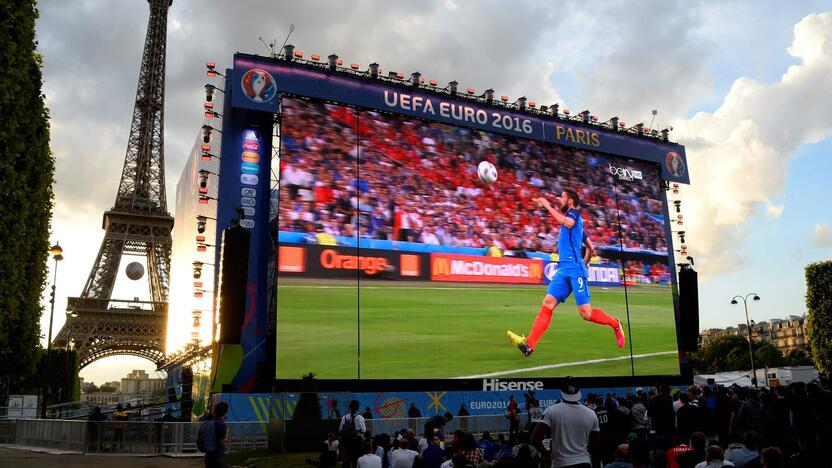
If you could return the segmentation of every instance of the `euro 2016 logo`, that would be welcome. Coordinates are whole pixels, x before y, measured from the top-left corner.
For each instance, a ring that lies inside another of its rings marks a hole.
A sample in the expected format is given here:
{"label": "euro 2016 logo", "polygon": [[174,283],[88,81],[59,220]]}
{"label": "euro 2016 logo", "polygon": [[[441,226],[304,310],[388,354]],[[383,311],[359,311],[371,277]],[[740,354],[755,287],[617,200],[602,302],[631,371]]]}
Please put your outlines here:
{"label": "euro 2016 logo", "polygon": [[244,92],[247,97],[253,101],[259,103],[263,103],[271,101],[276,96],[276,84],[274,79],[270,73],[262,69],[255,68],[247,71],[242,77],[241,84]]}
{"label": "euro 2016 logo", "polygon": [[668,152],[666,155],[666,166],[671,175],[675,177],[682,177],[685,173],[686,168],[683,160],[681,156],[676,152]]}

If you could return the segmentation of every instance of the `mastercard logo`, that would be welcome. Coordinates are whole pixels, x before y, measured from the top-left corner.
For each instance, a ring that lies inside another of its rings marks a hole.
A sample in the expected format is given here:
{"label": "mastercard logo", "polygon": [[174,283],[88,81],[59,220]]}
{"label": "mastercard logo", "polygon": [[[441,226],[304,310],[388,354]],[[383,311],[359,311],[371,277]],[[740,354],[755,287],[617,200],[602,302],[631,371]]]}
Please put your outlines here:
{"label": "mastercard logo", "polygon": [[252,152],[248,152],[248,151],[242,153],[242,159],[244,162],[257,163],[259,162],[260,158],[258,153]]}

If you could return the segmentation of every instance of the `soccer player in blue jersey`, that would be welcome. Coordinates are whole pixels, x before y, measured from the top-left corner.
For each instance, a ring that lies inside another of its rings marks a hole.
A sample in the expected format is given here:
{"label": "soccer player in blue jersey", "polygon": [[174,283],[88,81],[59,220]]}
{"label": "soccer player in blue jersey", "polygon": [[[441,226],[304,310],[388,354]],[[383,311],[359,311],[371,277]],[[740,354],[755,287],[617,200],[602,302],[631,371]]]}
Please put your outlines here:
{"label": "soccer player in blue jersey", "polygon": [[538,341],[550,324],[554,308],[567,299],[570,294],[574,293],[578,311],[584,320],[611,327],[615,334],[617,346],[621,349],[625,343],[625,338],[620,320],[608,315],[599,309],[593,309],[590,304],[587,263],[581,255],[581,247],[586,238],[583,223],[579,209],[580,201],[578,194],[574,190],[565,189],[559,198],[560,210],[553,208],[548,200],[542,197],[534,200],[538,205],[546,209],[561,227],[559,236],[558,247],[559,260],[557,273],[549,285],[547,293],[528,337],[507,331],[507,336],[511,344],[517,347],[526,356],[531,355]]}

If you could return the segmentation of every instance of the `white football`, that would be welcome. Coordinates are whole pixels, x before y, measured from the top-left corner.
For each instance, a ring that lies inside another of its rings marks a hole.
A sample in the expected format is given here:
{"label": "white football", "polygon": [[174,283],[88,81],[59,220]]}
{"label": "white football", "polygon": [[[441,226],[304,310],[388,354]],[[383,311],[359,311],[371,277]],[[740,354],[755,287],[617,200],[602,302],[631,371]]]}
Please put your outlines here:
{"label": "white football", "polygon": [[481,181],[486,184],[491,184],[496,181],[498,176],[496,168],[493,164],[487,161],[483,161],[479,163],[477,171],[478,176]]}

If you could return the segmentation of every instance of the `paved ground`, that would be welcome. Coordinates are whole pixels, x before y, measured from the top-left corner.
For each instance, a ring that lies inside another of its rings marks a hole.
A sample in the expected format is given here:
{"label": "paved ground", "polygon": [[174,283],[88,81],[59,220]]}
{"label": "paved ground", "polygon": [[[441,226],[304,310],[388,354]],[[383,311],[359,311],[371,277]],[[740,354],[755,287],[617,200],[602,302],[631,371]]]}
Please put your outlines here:
{"label": "paved ground", "polygon": [[204,466],[201,458],[140,457],[110,455],[58,455],[11,448],[0,448],[0,467],[51,468],[100,467],[115,466],[119,468],[154,468],[159,467],[164,468],[168,467],[187,468]]}

